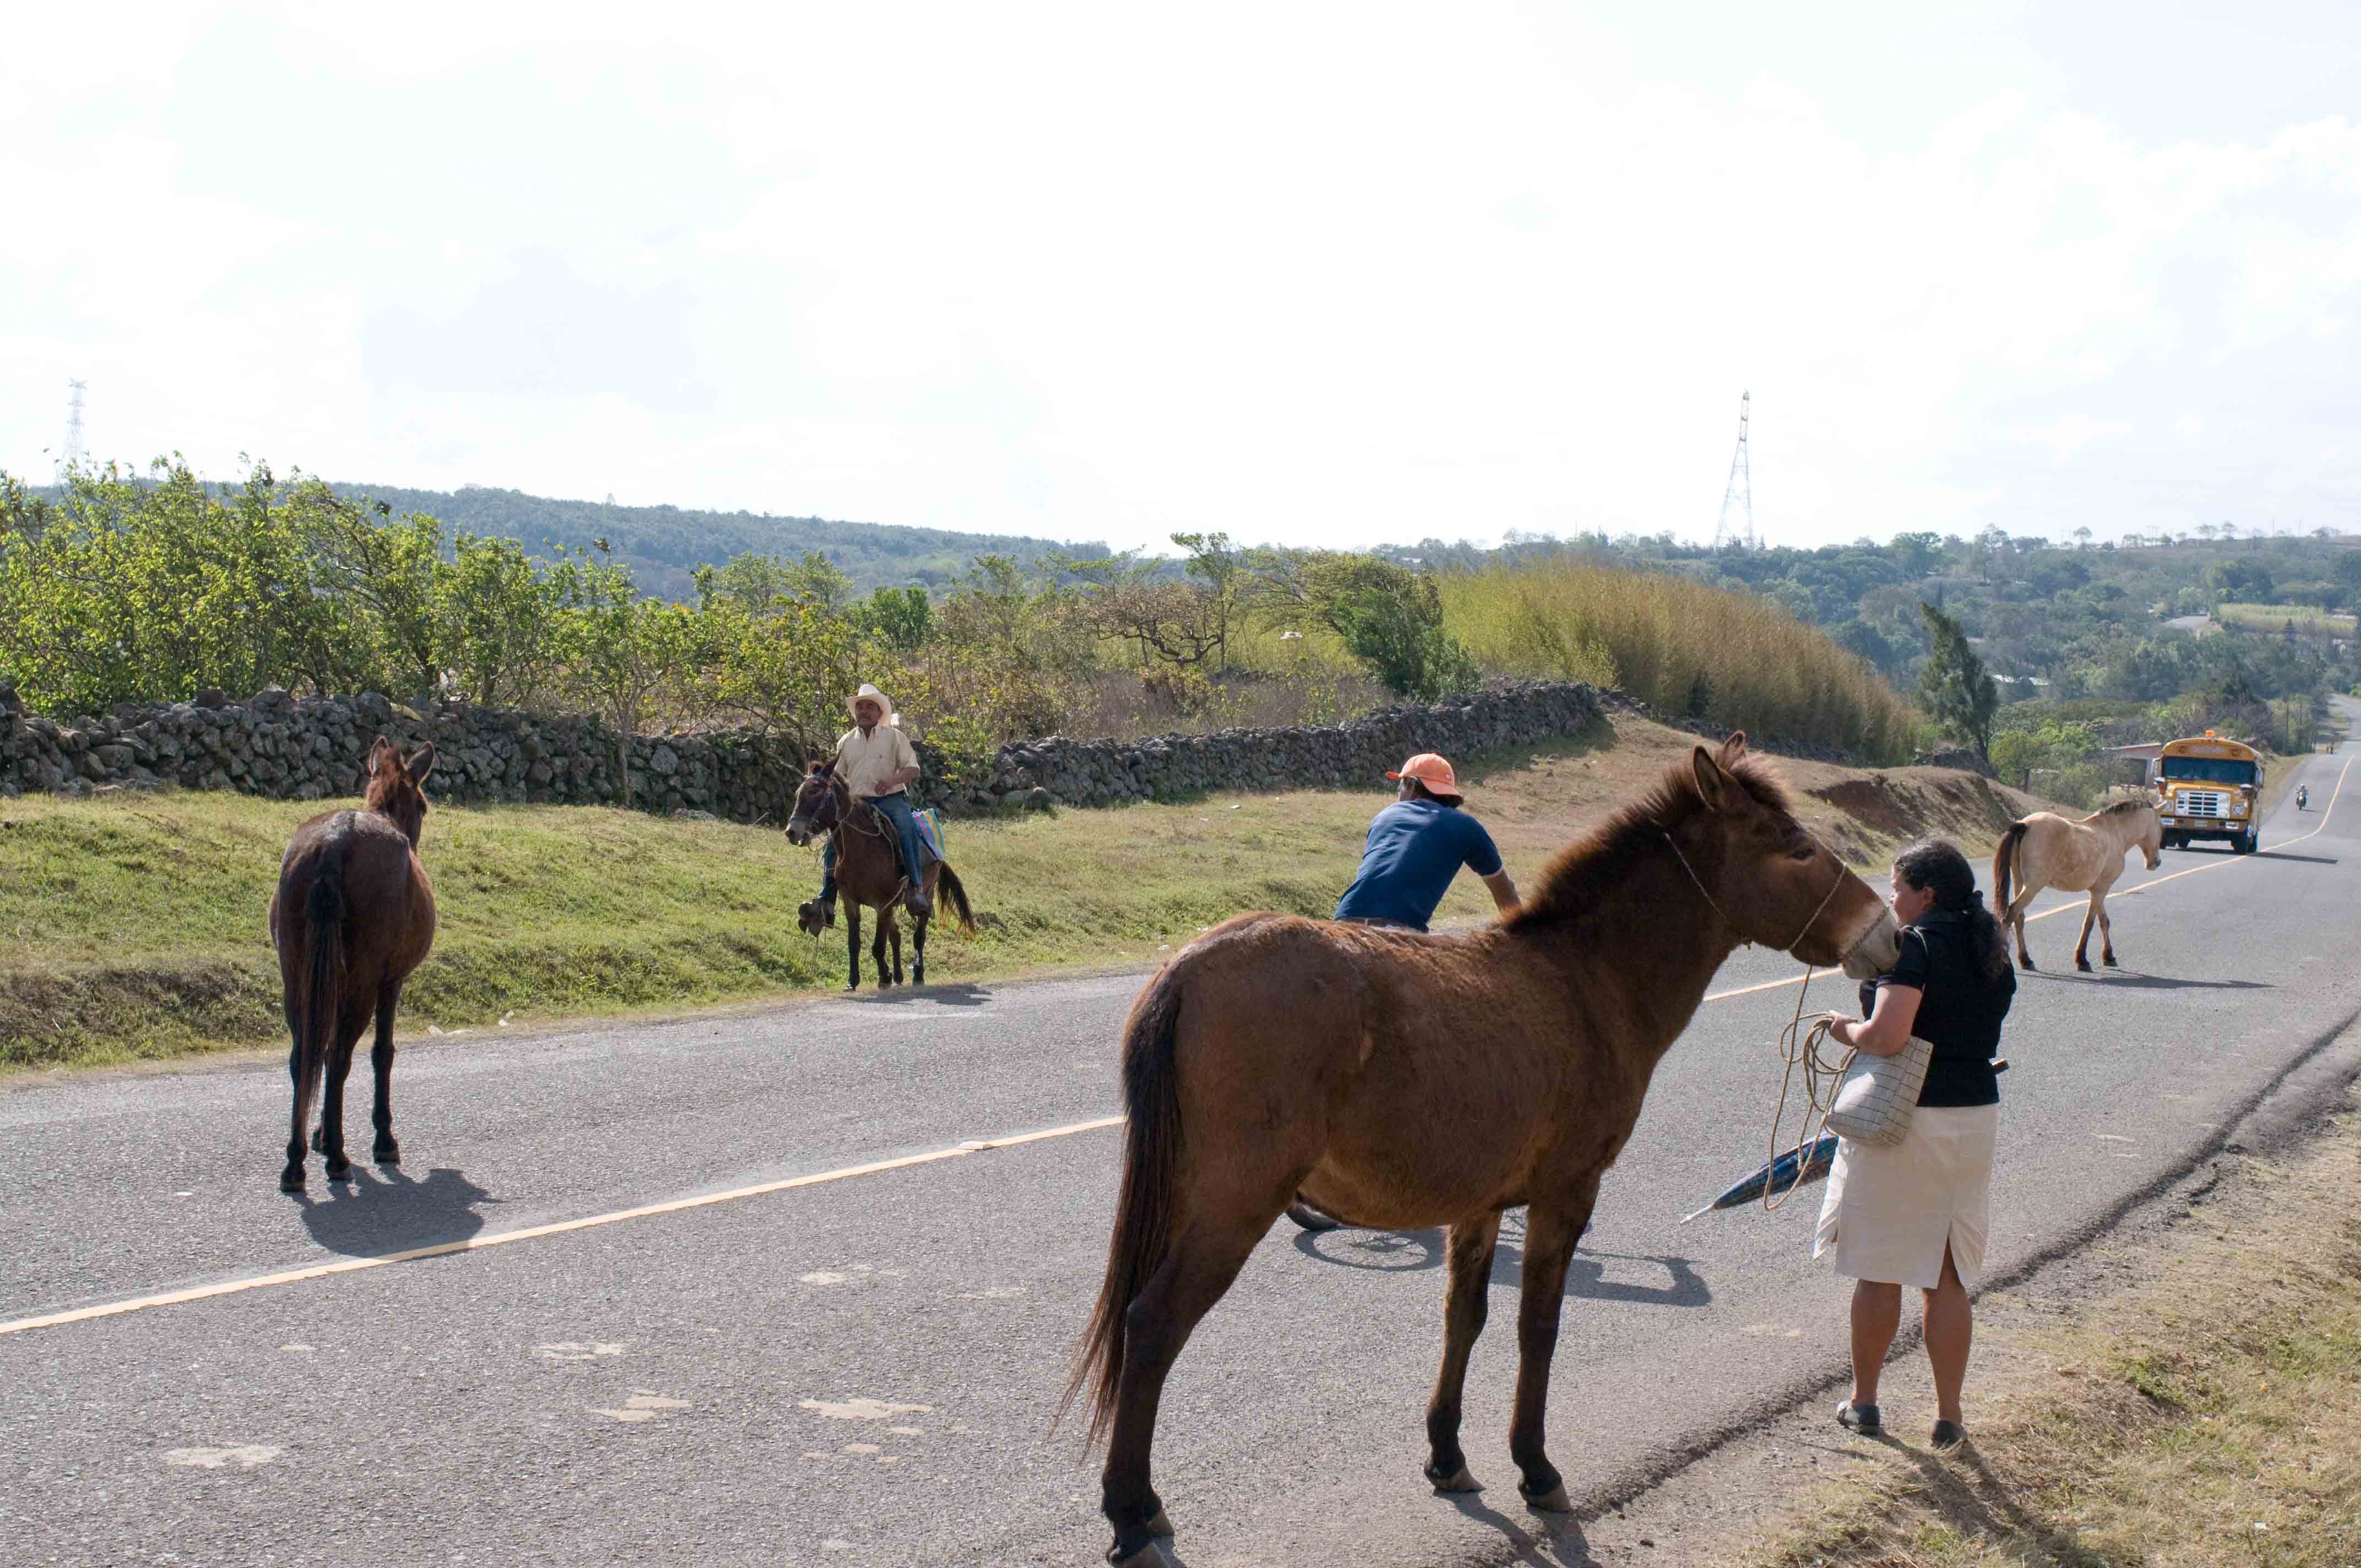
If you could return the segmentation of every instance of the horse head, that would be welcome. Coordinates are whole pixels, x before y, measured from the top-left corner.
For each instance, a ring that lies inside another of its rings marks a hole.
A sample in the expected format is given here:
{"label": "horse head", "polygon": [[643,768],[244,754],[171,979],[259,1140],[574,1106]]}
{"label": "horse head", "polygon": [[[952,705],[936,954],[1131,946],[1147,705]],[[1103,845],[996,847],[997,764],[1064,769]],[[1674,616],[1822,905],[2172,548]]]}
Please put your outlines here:
{"label": "horse head", "polygon": [[378,736],[367,759],[364,806],[391,819],[415,849],[420,843],[428,804],[422,786],[435,766],[436,750],[431,743],[424,744],[405,757],[385,735]]}
{"label": "horse head", "polygon": [[2143,853],[2147,869],[2152,871],[2159,868],[2163,832],[2159,814],[2152,803],[2138,802],[2138,817],[2139,832],[2134,841]]}
{"label": "horse head", "polygon": [[821,835],[834,830],[849,806],[849,787],[835,771],[833,761],[812,761],[797,788],[784,831],[791,844],[800,849]]}
{"label": "horse head", "polygon": [[1716,889],[1706,890],[1716,909],[1746,940],[1782,949],[1816,967],[1841,968],[1849,976],[1862,980],[1885,970],[1898,959],[1898,930],[1889,905],[1793,815],[1784,788],[1766,763],[1746,753],[1743,733],[1733,733],[1717,751],[1696,746],[1687,773],[1699,807],[1672,839],[1677,852],[1685,836],[1706,852],[1695,858],[1719,867]]}

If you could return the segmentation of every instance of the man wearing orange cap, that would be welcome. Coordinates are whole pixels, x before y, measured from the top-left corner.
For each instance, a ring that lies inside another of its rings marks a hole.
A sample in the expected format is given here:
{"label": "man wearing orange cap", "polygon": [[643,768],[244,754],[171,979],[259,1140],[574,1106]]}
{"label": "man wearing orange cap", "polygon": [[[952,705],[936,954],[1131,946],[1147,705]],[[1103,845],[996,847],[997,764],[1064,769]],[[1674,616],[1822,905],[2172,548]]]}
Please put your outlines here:
{"label": "man wearing orange cap", "polygon": [[1424,931],[1455,875],[1463,864],[1482,879],[1503,915],[1518,907],[1518,894],[1490,838],[1480,823],[1459,809],[1462,800],[1451,763],[1436,753],[1417,754],[1386,776],[1399,781],[1398,798],[1372,819],[1357,875],[1334,912],[1336,920]]}

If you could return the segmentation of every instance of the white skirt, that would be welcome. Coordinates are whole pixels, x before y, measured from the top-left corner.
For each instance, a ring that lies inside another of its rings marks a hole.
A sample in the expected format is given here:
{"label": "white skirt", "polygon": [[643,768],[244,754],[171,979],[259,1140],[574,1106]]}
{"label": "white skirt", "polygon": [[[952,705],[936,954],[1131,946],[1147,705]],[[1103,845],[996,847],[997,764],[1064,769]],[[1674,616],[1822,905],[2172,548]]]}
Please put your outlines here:
{"label": "white skirt", "polygon": [[1997,1126],[1997,1105],[1916,1108],[1902,1142],[1886,1146],[1840,1140],[1818,1221],[1814,1256],[1833,1254],[1834,1271],[1858,1279],[1935,1288],[1939,1282],[1946,1244],[1961,1283],[1972,1290],[1980,1279],[1987,1234],[1990,1176]]}

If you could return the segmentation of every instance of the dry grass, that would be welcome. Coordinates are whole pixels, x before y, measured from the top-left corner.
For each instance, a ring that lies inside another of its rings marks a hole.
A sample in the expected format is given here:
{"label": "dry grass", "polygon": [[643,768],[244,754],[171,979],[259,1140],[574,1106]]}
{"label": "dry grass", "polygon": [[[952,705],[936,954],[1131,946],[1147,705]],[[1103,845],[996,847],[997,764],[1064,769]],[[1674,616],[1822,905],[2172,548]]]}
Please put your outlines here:
{"label": "dry grass", "polygon": [[1446,575],[1441,581],[1447,630],[1465,642],[1488,671],[1613,685],[1668,712],[1688,714],[1807,744],[1835,747],[1872,760],[1895,761],[1909,754],[1920,741],[1924,722],[1916,711],[1862,661],[1767,601],[1671,576],[1557,560],[1542,565]]}
{"label": "dry grass", "polygon": [[2015,1371],[1998,1394],[1971,1379],[1973,1442],[1956,1457],[1939,1458],[1897,1443],[1872,1445],[1866,1474],[1820,1491],[1806,1521],[1728,1559],[1779,1568],[1983,1568],[2037,1563],[2083,1568],[2346,1567],[2361,1561],[2361,1117],[2346,1115],[2335,1133],[2287,1170],[2255,1164],[2243,1175],[2268,1187],[2233,1220],[2200,1214],[2178,1228],[2158,1279],[2102,1305],[2068,1329],[2001,1333]]}

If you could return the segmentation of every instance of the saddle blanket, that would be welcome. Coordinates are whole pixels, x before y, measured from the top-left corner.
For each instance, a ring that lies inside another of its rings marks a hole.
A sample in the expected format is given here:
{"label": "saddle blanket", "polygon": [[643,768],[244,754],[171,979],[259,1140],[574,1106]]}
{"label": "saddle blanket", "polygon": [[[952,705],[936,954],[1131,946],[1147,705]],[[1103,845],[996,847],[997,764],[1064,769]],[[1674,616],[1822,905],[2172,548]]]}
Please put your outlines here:
{"label": "saddle blanket", "polygon": [[913,816],[917,824],[925,850],[935,861],[939,862],[945,859],[943,830],[939,811],[934,808],[914,810]]}

